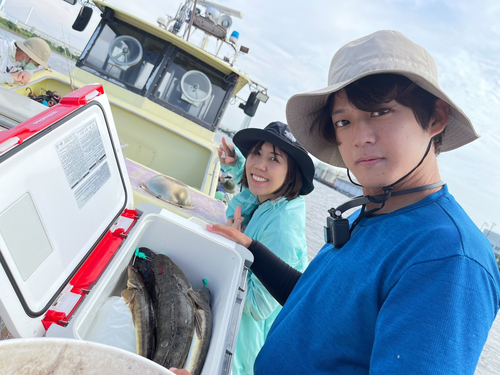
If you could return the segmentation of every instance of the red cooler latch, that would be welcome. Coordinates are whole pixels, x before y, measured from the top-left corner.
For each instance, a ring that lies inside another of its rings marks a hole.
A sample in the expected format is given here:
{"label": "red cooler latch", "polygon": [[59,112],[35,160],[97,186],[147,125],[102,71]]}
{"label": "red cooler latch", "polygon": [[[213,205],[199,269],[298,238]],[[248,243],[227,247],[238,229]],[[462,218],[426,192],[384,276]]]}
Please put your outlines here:
{"label": "red cooler latch", "polygon": [[67,325],[73,313],[82,301],[84,297],[93,287],[97,280],[111,260],[123,241],[137,221],[139,217],[136,211],[126,209],[120,216],[110,229],[66,287],[55,302],[47,312],[42,322],[43,325],[46,330],[54,323],[63,326]]}

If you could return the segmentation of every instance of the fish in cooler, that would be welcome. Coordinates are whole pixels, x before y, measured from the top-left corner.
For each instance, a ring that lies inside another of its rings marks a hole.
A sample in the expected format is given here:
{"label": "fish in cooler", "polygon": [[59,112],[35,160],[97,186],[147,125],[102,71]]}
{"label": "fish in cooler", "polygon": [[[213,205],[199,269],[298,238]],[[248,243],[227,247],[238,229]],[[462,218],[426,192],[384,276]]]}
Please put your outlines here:
{"label": "fish in cooler", "polygon": [[158,254],[152,262],[152,283],[154,290],[153,298],[156,320],[156,350],[152,360],[165,367],[184,368],[195,330],[198,337],[202,337],[203,324],[204,316],[200,311],[210,312],[210,306],[198,293],[194,291],[182,270],[166,255]]}
{"label": "fish in cooler", "polygon": [[142,277],[133,266],[128,266],[128,275],[127,288],[120,293],[128,305],[131,312],[134,325],[136,332],[136,340],[137,354],[150,359],[152,358],[154,342],[154,315],[152,302],[146,286]]}
{"label": "fish in cooler", "polygon": [[[201,316],[201,327],[200,331],[201,335],[195,330],[191,344],[190,350],[184,367],[187,370],[193,375],[198,375],[201,373],[208,351],[212,333],[212,316],[211,309],[206,310],[202,308],[198,308],[198,311]],[[205,286],[197,292],[206,304],[210,307],[211,293],[207,286]]]}

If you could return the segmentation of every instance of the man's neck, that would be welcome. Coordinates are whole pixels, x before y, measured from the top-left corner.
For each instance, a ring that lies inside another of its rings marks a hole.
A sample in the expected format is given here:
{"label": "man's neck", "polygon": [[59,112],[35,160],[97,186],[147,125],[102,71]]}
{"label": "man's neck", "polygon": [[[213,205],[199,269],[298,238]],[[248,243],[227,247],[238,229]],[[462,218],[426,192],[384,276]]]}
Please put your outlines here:
{"label": "man's neck", "polygon": [[[424,186],[439,182],[441,179],[437,165],[437,161],[434,156],[434,160],[429,160],[429,162],[424,164],[420,167],[411,175],[403,181],[394,187],[393,192],[398,192]],[[392,197],[387,200],[383,208],[376,212],[378,214],[390,213],[399,209],[416,203],[442,189],[442,185],[440,187]],[[377,195],[384,194],[384,191],[380,188],[363,188],[363,195]],[[366,207],[367,211],[374,209],[379,208],[382,204],[370,203]]]}

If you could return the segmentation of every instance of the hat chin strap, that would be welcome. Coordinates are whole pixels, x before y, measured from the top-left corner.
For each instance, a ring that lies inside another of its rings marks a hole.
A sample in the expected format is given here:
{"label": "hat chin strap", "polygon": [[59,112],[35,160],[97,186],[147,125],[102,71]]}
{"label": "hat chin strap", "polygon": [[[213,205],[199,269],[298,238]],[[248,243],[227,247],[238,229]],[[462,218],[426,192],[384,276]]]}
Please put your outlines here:
{"label": "hat chin strap", "polygon": [[[401,191],[393,192],[394,186],[404,180],[416,170],[423,162],[430,150],[432,143],[432,138],[424,155],[416,167],[414,167],[411,171],[395,182],[382,188],[384,194],[372,196],[369,195],[356,197],[336,208],[332,208],[328,211],[330,216],[327,220],[327,225],[325,228],[325,241],[334,244],[335,247],[340,248],[347,242],[353,230],[359,223],[363,217],[369,216],[385,207],[385,202],[392,196],[398,196],[431,189],[445,185],[443,181],[427,185]],[[358,206],[362,206],[360,214],[349,228],[348,220],[341,217],[345,211]],[[366,212],[366,204],[371,203],[381,204],[381,206]],[[348,168],[347,170],[349,179],[354,185],[362,187],[362,185],[356,183],[352,180]]]}
{"label": "hat chin strap", "polygon": [[[368,215],[373,213],[383,208],[387,200],[392,196],[408,194],[418,191],[427,190],[435,187],[434,184],[424,186],[406,190],[395,193],[392,192],[395,185],[396,185],[404,180],[414,172],[423,162],[427,156],[431,148],[433,140],[431,139],[425,152],[422,158],[418,164],[412,170],[402,177],[395,182],[382,188],[385,194],[374,196],[365,196],[369,197],[370,201],[366,203],[361,203],[357,205],[365,205],[368,203],[380,203],[381,207],[370,211],[365,214]],[[347,174],[350,182],[357,186],[364,188],[363,186],[353,181],[350,175],[349,169],[347,169]],[[444,183],[443,184],[438,186],[442,186]]]}

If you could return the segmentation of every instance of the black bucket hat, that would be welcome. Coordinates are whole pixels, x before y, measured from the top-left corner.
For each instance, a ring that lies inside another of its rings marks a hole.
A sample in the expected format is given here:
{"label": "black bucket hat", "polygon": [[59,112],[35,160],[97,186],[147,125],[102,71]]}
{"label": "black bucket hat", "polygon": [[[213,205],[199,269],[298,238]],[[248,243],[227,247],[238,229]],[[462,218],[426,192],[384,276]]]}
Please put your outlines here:
{"label": "black bucket hat", "polygon": [[279,122],[272,122],[263,129],[253,128],[244,129],[237,132],[233,138],[234,143],[246,158],[248,153],[258,141],[264,141],[272,144],[278,147],[287,153],[291,158],[295,160],[300,169],[302,177],[302,187],[299,194],[306,195],[314,190],[313,180],[314,174],[314,164],[307,152],[297,141],[286,124]]}

